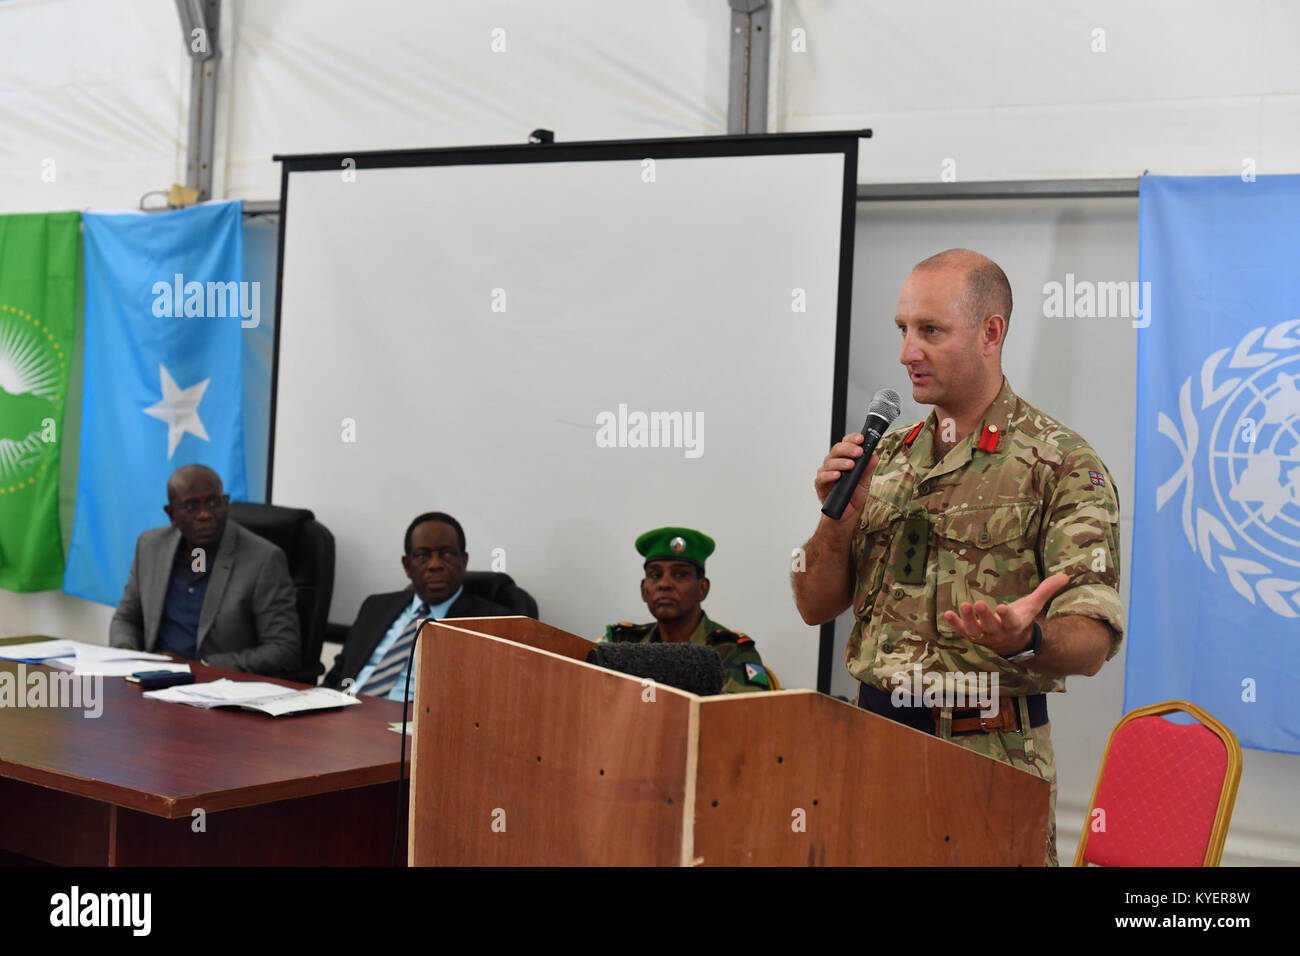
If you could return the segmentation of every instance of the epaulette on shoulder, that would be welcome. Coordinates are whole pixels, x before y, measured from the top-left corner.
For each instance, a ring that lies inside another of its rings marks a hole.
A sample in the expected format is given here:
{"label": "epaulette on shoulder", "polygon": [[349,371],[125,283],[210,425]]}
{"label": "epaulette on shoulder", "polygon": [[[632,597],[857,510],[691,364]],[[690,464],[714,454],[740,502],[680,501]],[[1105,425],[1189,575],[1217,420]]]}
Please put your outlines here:
{"label": "epaulette on shoulder", "polygon": [[1013,434],[1021,444],[1038,449],[1035,453],[1041,461],[1061,463],[1100,462],[1099,454],[1081,435],[1059,422],[1039,413],[1033,420],[1027,419],[1018,424]]}
{"label": "epaulette on shoulder", "polygon": [[755,645],[754,639],[740,632],[731,631],[725,628],[720,627],[708,635],[708,640],[712,643],[734,643],[742,647]]}
{"label": "epaulette on shoulder", "polygon": [[1034,407],[1022,402],[1023,414],[1011,422],[1012,427],[1022,435],[1024,440],[1041,443],[1055,448],[1066,456],[1081,452],[1095,456],[1095,452],[1084,438],[1077,432],[1057,419]]}
{"label": "epaulette on shoulder", "polygon": [[613,641],[640,641],[651,629],[654,624],[636,624],[632,622],[621,622],[610,625],[607,629]]}
{"label": "epaulette on shoulder", "polygon": [[901,442],[903,446],[908,447],[914,442],[924,426],[924,420],[896,430],[889,434],[892,436],[902,432]]}
{"label": "epaulette on shoulder", "polygon": [[875,453],[880,456],[882,462],[888,459],[901,448],[908,448],[916,438],[925,424],[925,420],[890,430],[881,439],[876,448]]}

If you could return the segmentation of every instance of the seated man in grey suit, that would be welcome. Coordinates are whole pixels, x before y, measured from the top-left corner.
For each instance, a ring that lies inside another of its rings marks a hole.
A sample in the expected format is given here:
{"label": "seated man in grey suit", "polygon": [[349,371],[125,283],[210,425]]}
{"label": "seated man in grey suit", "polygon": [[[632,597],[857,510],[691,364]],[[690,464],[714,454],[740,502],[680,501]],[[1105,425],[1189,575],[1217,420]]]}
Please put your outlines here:
{"label": "seated man in grey suit", "polygon": [[429,512],[416,517],[406,531],[401,564],[411,584],[402,591],[372,595],[365,599],[338,655],[323,684],[338,690],[346,680],[348,691],[399,700],[406,699],[407,665],[418,619],[510,616],[519,613],[464,590],[463,583],[468,561],[464,531],[456,519],[442,512]]}
{"label": "seated man in grey suit", "polygon": [[275,676],[297,669],[301,662],[301,641],[294,587],[283,550],[228,519],[229,499],[216,472],[204,465],[179,467],[168,480],[166,512],[172,525],[148,530],[139,535],[127,586],[109,627],[111,646],[172,653],[221,668]]}

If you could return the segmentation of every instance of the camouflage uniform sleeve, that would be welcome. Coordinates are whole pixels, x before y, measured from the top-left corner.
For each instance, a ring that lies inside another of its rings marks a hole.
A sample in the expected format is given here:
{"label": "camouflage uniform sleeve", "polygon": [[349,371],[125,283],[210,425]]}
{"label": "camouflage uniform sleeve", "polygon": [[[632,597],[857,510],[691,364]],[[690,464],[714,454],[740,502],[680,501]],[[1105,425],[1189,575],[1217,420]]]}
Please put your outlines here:
{"label": "camouflage uniform sleeve", "polygon": [[752,640],[738,634],[743,639],[739,642],[732,642],[714,645],[722,660],[724,675],[723,693],[747,693],[771,689],[767,671]]}
{"label": "camouflage uniform sleeve", "polygon": [[1041,531],[1040,551],[1045,577],[1062,571],[1070,576],[1070,584],[1054,598],[1049,607],[1048,616],[1077,615],[1094,618],[1111,628],[1111,645],[1107,659],[1117,654],[1125,629],[1124,614],[1119,592],[1120,578],[1119,510],[1117,491],[1110,474],[1092,449],[1084,446],[1067,457],[1058,470]]}

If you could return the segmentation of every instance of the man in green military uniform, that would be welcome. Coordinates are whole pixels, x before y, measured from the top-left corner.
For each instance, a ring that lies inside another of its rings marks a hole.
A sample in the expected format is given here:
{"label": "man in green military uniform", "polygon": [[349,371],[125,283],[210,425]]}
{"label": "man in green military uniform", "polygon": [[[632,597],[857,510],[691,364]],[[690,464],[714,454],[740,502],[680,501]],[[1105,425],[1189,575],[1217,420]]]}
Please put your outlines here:
{"label": "man in green military uniform", "polygon": [[713,648],[721,656],[725,680],[723,693],[741,693],[771,689],[771,680],[752,639],[741,633],[731,631],[710,620],[700,605],[709,593],[710,583],[705,574],[705,560],[716,548],[713,539],[695,530],[677,527],[664,527],[645,533],[636,540],[636,549],[645,559],[641,595],[656,621],[641,625],[625,622],[607,626],[603,642],[687,642]]}
{"label": "man in green military uniform", "polygon": [[[927,420],[892,431],[882,439],[841,520],[824,517],[806,548],[806,572],[792,575],[797,606],[807,624],[824,623],[852,605],[857,620],[847,646],[847,668],[861,682],[859,705],[1039,776],[1052,783],[1046,863],[1056,865],[1055,830],[1056,775],[1045,694],[1064,690],[1066,674],[1093,675],[1118,650],[1125,626],[1119,590],[1119,507],[1114,482],[1095,451],[1080,436],[1015,396],[1001,371],[1001,353],[1011,311],[1011,288],[998,265],[969,250],[950,250],[919,263],[902,286],[896,318],[915,401],[934,406]],[[968,709],[969,695],[915,700],[920,675],[971,684],[976,677],[995,687],[996,715]],[[814,483],[821,500],[862,452],[862,434],[851,434],[831,448]]]}

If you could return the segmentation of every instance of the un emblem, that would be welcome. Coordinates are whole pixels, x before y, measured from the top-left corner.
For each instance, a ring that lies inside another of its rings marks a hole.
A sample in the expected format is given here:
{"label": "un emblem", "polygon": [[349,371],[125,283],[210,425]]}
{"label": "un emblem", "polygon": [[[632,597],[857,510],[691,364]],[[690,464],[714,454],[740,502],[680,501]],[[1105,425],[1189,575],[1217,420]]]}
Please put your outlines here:
{"label": "un emblem", "polygon": [[1296,618],[1300,607],[1300,338],[1290,335],[1300,329],[1300,319],[1253,330],[1234,347],[1212,353],[1202,365],[1198,382],[1190,376],[1179,389],[1179,425],[1161,411],[1157,429],[1177,445],[1181,466],[1157,490],[1157,512],[1181,491],[1181,524],[1189,545],[1212,571],[1223,570],[1234,590],[1252,604],[1261,603],[1282,617]]}

